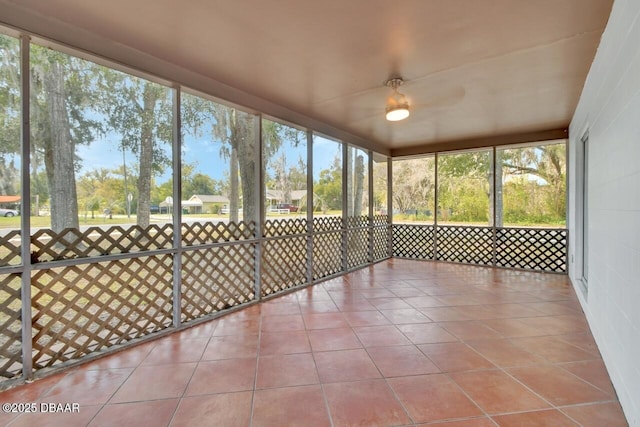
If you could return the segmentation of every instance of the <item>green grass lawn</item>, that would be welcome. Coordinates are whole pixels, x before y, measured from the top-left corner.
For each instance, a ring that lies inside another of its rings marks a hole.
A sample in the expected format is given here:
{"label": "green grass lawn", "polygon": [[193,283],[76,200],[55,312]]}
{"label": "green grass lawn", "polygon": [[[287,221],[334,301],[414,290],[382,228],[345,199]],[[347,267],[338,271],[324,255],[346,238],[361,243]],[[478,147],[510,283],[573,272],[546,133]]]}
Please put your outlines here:
{"label": "green grass lawn", "polygon": [[[132,225],[136,223],[136,216],[127,217],[126,215],[115,215],[111,218],[106,218],[101,215],[95,215],[95,217],[81,215],[79,218],[79,226],[128,224]],[[20,228],[20,217],[0,217],[0,229],[16,229]],[[38,217],[32,216],[30,220],[32,228],[50,227],[50,216],[40,216]],[[208,214],[188,215],[183,214],[183,218],[188,218],[191,216],[201,218],[205,218],[213,220],[220,220],[228,217],[221,215]],[[151,223],[162,223],[171,221],[171,215],[158,215],[156,214],[151,216]]]}
{"label": "green grass lawn", "polygon": [[[102,215],[95,215],[93,218],[89,215],[83,215],[79,216],[79,226],[128,224],[132,225],[136,223],[136,216],[127,217],[126,215],[115,215],[111,218],[106,218]],[[201,218],[215,222],[228,218],[228,215],[202,213],[204,214],[182,214],[183,221],[191,218]],[[0,217],[0,229],[19,229],[20,225],[21,217]],[[50,216],[31,216],[31,227],[35,228],[50,227]],[[299,218],[306,219],[306,212],[297,212],[286,215],[285,214],[269,213],[265,214],[267,219],[290,218]],[[151,223],[158,223],[171,222],[171,215],[165,214],[151,214]],[[341,216],[341,211],[329,211],[325,214],[319,214],[323,216]]]}
{"label": "green grass lawn", "polygon": [[[135,224],[135,215],[128,219],[126,216],[120,217],[115,217],[111,219],[98,216],[92,219],[90,216],[85,219],[83,215],[79,219],[79,225],[92,225],[115,224]],[[21,218],[19,217],[0,217],[0,228],[19,229]],[[36,217],[34,216],[30,218],[31,223],[31,227],[37,228],[44,227],[50,227],[50,216],[44,216]]]}

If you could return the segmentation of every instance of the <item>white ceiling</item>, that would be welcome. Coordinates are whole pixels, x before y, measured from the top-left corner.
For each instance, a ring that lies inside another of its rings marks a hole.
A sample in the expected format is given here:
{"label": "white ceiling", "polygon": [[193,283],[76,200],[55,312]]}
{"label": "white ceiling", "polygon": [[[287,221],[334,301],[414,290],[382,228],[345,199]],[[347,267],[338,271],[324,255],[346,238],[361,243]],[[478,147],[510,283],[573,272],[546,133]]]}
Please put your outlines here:
{"label": "white ceiling", "polygon": [[[128,64],[137,61],[118,45],[232,87],[389,150],[389,152],[420,151],[448,142],[562,129],[569,124],[611,8],[612,0],[321,0],[181,0],[0,0],[0,20],[47,37],[51,37]],[[385,100],[391,92],[383,83],[392,76],[402,76],[407,82],[400,88],[412,104],[410,118],[393,124],[384,119]],[[166,78],[165,71],[156,67],[146,70]],[[202,86],[195,78],[181,83]]]}

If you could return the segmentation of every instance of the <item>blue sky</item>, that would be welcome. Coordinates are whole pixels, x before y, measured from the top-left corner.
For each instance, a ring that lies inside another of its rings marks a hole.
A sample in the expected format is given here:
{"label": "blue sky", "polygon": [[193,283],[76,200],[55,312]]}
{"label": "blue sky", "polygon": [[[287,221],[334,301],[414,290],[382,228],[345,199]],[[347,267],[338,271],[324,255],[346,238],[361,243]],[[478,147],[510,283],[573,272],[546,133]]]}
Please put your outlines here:
{"label": "blue sky", "polygon": [[[220,153],[221,143],[213,143],[207,138],[196,138],[190,135],[184,138],[183,163],[195,164],[198,172],[206,174],[217,180],[225,179],[225,174],[228,170],[227,161],[222,159]],[[82,161],[81,168],[76,177],[78,177],[89,171],[102,168],[113,169],[121,166],[123,161],[123,155],[119,142],[119,137],[114,134],[95,141],[89,145],[77,145],[77,152]],[[329,168],[336,154],[340,153],[340,145],[334,141],[320,137],[315,137],[313,150],[314,154],[314,174],[317,179],[320,170]],[[287,164],[297,166],[300,155],[306,164],[306,143],[294,148],[291,144],[285,143],[281,149],[286,151]],[[130,150],[125,150],[126,165],[130,168],[137,162],[135,155]],[[167,169],[162,175],[156,178],[158,184],[165,182],[171,177],[171,170]]]}

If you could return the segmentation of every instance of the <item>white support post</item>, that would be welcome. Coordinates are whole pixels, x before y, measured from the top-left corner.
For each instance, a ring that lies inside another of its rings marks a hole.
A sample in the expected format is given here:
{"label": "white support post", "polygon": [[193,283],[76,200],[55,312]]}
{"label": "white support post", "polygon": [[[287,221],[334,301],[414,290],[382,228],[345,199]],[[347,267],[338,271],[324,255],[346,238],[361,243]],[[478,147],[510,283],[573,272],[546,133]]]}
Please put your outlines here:
{"label": "white support post", "polygon": [[492,206],[493,206],[492,211],[492,266],[496,266],[497,262],[497,237],[496,218],[497,220],[496,211],[497,206],[496,187],[497,182],[496,169],[496,159],[497,151],[495,145],[492,148],[492,156],[491,163],[492,173],[491,194],[490,194]]}
{"label": "white support post", "polygon": [[373,199],[374,201],[373,192],[373,187],[374,183],[373,174],[373,151],[368,151],[368,220],[368,235],[369,239],[368,250],[368,262],[373,264],[374,256],[374,223],[373,218],[374,214]]}
{"label": "white support post", "polygon": [[393,164],[392,160],[389,156],[387,159],[387,206],[386,206],[388,230],[387,236],[388,244],[388,251],[387,255],[392,258],[393,254],[393,189]]}
{"label": "white support post", "polygon": [[257,113],[254,117],[254,148],[253,153],[254,155],[255,175],[259,178],[254,181],[254,205],[256,206],[254,218],[245,218],[246,221],[255,221],[256,242],[254,252],[254,299],[257,301],[261,300],[261,267],[263,236],[263,227],[266,220],[265,212],[264,193],[265,183],[263,159],[262,124],[262,115]]}
{"label": "white support post", "polygon": [[181,249],[182,243],[182,235],[181,224],[182,208],[181,203],[182,197],[181,148],[182,144],[181,131],[181,88],[178,86],[173,89],[173,104],[172,102],[173,116],[172,155],[173,169],[173,198],[174,202],[172,207],[173,213],[173,247],[174,251],[173,256],[173,327],[178,328],[181,324],[181,289],[182,253]]}
{"label": "white support post", "polygon": [[311,130],[307,130],[306,137],[307,135],[307,206],[306,204],[307,211],[307,283],[313,283],[313,232],[313,210],[314,206],[313,179],[313,133]]}
{"label": "white support post", "polygon": [[21,259],[23,266],[21,280],[21,312],[22,322],[21,326],[22,352],[22,374],[25,379],[29,379],[33,377],[32,342],[31,283],[31,263],[30,220],[31,212],[30,201],[31,197],[30,186],[30,76],[30,38],[23,34],[20,39],[20,71],[21,93],[21,178],[22,185],[21,198]]}
{"label": "white support post", "polygon": [[344,272],[348,271],[348,208],[349,204],[348,197],[348,190],[349,178],[348,176],[349,166],[348,162],[349,158],[348,151],[349,153],[348,143],[342,142],[342,151],[343,155],[342,162],[342,269]]}
{"label": "white support post", "polygon": [[433,259],[436,260],[438,259],[437,245],[438,229],[438,203],[439,205],[438,197],[439,193],[438,178],[438,170],[439,156],[437,151],[434,158],[434,176],[435,189],[434,194],[434,217],[433,240]]}

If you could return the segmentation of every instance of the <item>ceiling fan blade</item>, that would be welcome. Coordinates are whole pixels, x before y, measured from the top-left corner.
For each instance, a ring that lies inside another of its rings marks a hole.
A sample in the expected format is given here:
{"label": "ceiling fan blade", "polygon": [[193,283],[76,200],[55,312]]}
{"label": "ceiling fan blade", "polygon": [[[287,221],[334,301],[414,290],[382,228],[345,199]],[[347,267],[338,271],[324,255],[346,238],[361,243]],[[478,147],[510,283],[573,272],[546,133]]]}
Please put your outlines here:
{"label": "ceiling fan blade", "polygon": [[[410,106],[414,108],[445,108],[454,106],[463,100],[466,94],[466,91],[463,86],[455,86],[455,87],[436,92],[427,98],[425,102],[420,102],[410,103]],[[416,97],[410,97],[410,99]]]}

